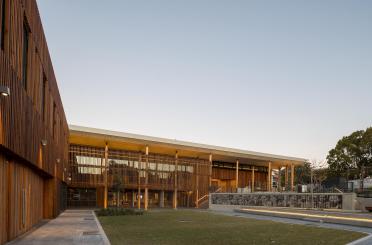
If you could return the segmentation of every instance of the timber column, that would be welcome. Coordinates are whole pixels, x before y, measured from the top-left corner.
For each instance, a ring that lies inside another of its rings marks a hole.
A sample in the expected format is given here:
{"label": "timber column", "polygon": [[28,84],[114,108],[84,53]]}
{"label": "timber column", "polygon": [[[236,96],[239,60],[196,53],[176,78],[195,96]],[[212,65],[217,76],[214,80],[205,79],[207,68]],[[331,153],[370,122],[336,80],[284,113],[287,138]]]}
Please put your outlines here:
{"label": "timber column", "polygon": [[199,206],[199,162],[197,162],[196,165],[196,208],[200,207]]}
{"label": "timber column", "polygon": [[285,186],[285,191],[288,191],[288,185],[289,187],[288,182],[288,174],[289,176],[288,169],[288,165],[286,165],[285,168],[285,184],[284,182]]}
{"label": "timber column", "polygon": [[271,182],[271,178],[272,176],[271,171],[272,171],[271,167],[271,163],[270,161],[268,165],[268,169],[267,184],[267,191],[269,191],[270,193],[272,185]]}
{"label": "timber column", "polygon": [[161,191],[160,192],[160,200],[159,204],[160,208],[164,208],[164,190],[163,190]]}
{"label": "timber column", "polygon": [[176,152],[175,157],[175,169],[174,186],[173,203],[173,208],[176,209],[177,209],[177,194],[178,182],[177,178],[178,172],[178,152]]}
{"label": "timber column", "polygon": [[109,171],[108,162],[108,144],[106,141],[104,157],[105,157],[105,173],[104,180],[105,178],[104,195],[104,208],[106,209],[108,205],[108,169]]}
{"label": "timber column", "polygon": [[138,169],[138,185],[137,202],[137,208],[140,209],[141,207],[141,190],[140,186],[141,182],[141,167],[142,159],[142,155],[140,152],[139,156]]}
{"label": "timber column", "polygon": [[145,187],[144,204],[144,209],[147,210],[148,210],[148,162],[149,148],[150,147],[146,146],[146,152],[145,150],[146,155],[146,159],[145,174]]}
{"label": "timber column", "polygon": [[251,192],[254,192],[255,185],[254,181],[255,183],[255,170],[253,165],[252,169],[251,184]]}
{"label": "timber column", "polygon": [[136,191],[132,190],[132,203],[131,207],[134,208],[135,208],[135,192]]}
{"label": "timber column", "polygon": [[294,191],[294,173],[295,175],[294,170],[294,165],[292,162],[291,167],[291,191]]}
{"label": "timber column", "polygon": [[236,160],[236,183],[235,188],[236,186],[236,192],[238,192],[238,188],[239,184],[238,186],[239,178],[239,160]]}
{"label": "timber column", "polygon": [[212,158],[212,154],[210,154],[209,157],[209,165],[210,163],[209,170],[209,187],[213,186],[212,185],[212,165],[213,163]]}
{"label": "timber column", "polygon": [[279,192],[281,192],[281,166],[279,166],[278,169],[278,178],[277,187]]}

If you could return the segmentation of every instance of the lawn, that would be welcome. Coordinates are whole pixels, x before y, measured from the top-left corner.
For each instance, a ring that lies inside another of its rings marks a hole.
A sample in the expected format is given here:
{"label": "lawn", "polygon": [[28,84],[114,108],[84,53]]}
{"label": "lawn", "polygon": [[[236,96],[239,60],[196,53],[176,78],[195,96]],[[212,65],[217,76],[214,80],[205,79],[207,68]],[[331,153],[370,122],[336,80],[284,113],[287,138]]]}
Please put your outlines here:
{"label": "lawn", "polygon": [[142,216],[112,216],[98,217],[112,245],[121,244],[185,244],[189,245],[204,244],[312,244],[344,244],[365,236],[365,234],[340,230],[326,229],[310,226],[295,225],[236,217],[213,214],[205,211],[191,210],[156,210],[144,213]]}

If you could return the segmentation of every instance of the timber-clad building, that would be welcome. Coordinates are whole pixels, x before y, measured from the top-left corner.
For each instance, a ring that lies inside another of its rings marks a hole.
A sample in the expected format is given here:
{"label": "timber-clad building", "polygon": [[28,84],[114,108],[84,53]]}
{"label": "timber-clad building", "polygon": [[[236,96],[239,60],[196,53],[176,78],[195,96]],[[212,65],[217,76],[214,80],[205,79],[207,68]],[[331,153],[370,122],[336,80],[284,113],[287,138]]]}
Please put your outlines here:
{"label": "timber-clad building", "polygon": [[143,208],[154,207],[198,207],[208,201],[208,193],[217,191],[222,192],[233,192],[245,190],[251,192],[280,190],[284,188],[273,184],[272,172],[283,167],[287,168],[285,180],[287,190],[294,190],[294,167],[305,162],[304,159],[268,154],[195,143],[91,128],[70,125],[69,164],[70,168],[68,180],[68,204],[72,207],[89,206],[93,207],[122,206]]}
{"label": "timber-clad building", "polygon": [[0,148],[0,245],[13,239],[28,230],[43,219],[49,219],[57,216],[61,210],[66,209],[66,200],[67,186],[64,178],[68,167],[68,127],[51,61],[38,10],[36,0],[0,0],[0,7]]}
{"label": "timber-clad building", "polygon": [[[52,219],[67,207],[103,207],[116,206],[148,209],[154,207],[201,207],[207,204],[210,192],[265,191],[294,190],[294,167],[304,163],[305,159],[268,154],[208,145],[77,126],[68,126],[37,6],[36,0],[0,0],[0,244],[4,244],[29,230],[44,219]],[[273,184],[272,171],[285,167],[285,186]]]}

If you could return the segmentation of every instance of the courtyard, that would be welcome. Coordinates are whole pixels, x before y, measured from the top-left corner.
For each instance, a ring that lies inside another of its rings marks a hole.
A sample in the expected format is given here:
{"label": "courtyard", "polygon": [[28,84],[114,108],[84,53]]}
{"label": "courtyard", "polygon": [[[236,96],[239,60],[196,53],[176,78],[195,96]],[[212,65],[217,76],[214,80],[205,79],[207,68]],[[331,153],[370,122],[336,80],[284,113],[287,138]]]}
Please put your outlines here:
{"label": "courtyard", "polygon": [[106,234],[112,245],[121,244],[346,244],[365,236],[366,234],[350,231],[322,228],[312,226],[280,223],[266,220],[259,220],[240,217],[227,216],[205,211],[183,209],[185,210],[152,210],[140,216],[108,216],[98,217],[101,224]]}

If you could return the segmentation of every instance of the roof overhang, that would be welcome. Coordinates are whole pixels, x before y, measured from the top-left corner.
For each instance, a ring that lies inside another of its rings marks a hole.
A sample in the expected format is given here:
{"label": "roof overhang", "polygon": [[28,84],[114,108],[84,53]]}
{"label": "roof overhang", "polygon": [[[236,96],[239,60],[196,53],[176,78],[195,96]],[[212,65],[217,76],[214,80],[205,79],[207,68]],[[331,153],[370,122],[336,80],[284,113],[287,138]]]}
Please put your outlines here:
{"label": "roof overhang", "polygon": [[293,157],[264,153],[244,150],[224,147],[197,143],[161,138],[128,133],[79,126],[73,125],[69,125],[70,131],[70,143],[75,144],[87,145],[99,147],[104,147],[107,143],[110,148],[137,151],[144,151],[147,145],[149,148],[150,152],[160,154],[175,155],[177,151],[179,156],[190,157],[196,157],[202,159],[209,159],[209,155],[212,154],[213,160],[218,161],[232,162],[233,163],[239,160],[239,163],[256,165],[260,166],[264,166],[271,162],[273,167],[283,166],[293,164],[296,166],[302,165],[308,160],[301,158]]}

